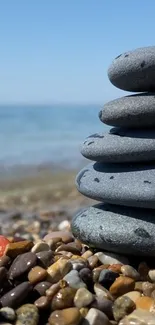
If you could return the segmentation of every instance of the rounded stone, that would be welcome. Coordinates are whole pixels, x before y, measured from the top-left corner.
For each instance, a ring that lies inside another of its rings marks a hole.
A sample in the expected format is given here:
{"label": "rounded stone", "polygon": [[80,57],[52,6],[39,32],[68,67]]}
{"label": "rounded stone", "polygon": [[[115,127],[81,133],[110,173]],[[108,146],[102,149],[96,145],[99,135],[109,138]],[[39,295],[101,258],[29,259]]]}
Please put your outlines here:
{"label": "rounded stone", "polygon": [[31,284],[36,284],[38,282],[42,281],[46,278],[47,274],[47,271],[43,268],[39,266],[36,266],[30,270],[28,274],[28,279]]}
{"label": "rounded stone", "polygon": [[98,282],[102,285],[107,289],[109,289],[109,288],[115,280],[119,275],[119,274],[110,270],[106,269],[102,270],[99,276],[99,278]]}
{"label": "rounded stone", "polygon": [[76,178],[76,185],[79,192],[90,198],[112,204],[119,205],[136,207],[141,208],[148,208],[155,209],[155,163],[151,162],[148,164],[141,163],[133,164],[112,164],[94,163],[90,164],[80,171]]}
{"label": "rounded stone", "polygon": [[46,281],[42,281],[44,282],[41,282],[35,285],[34,290],[35,291],[37,291],[38,292],[40,296],[44,296],[46,292],[46,290],[47,290],[51,287],[51,283]]}
{"label": "rounded stone", "polygon": [[113,61],[108,70],[108,76],[112,84],[118,88],[122,89],[126,91],[138,92],[151,91],[151,92],[155,90],[155,46],[151,46],[149,47],[145,47],[136,49],[132,51],[126,52],[117,56]]}
{"label": "rounded stone", "polygon": [[28,295],[32,288],[31,284],[28,282],[24,282],[18,285],[10,291],[8,292],[0,298],[0,302],[3,307],[8,307],[15,308],[19,307],[24,300]]}
{"label": "rounded stone", "polygon": [[46,309],[50,306],[50,302],[47,296],[42,296],[38,298],[34,303],[34,304],[38,309],[42,310]]}
{"label": "rounded stone", "polygon": [[155,160],[155,130],[130,130],[118,128],[112,128],[109,133],[97,134],[93,135],[87,138],[83,143],[81,151],[82,155],[88,159],[99,162],[108,163],[136,162],[151,161]]}
{"label": "rounded stone", "polygon": [[142,93],[144,94],[139,94],[128,96],[122,97],[109,102],[105,104],[103,108],[99,113],[99,117],[102,122],[111,126],[121,127],[126,128],[137,128],[135,129],[144,128],[154,128],[155,124],[155,93]]}
{"label": "rounded stone", "polygon": [[[74,236],[78,238],[85,243],[89,245],[100,249],[123,254],[136,255],[151,256],[155,256],[155,217],[154,210],[144,209],[135,209],[127,207],[104,204],[99,204],[82,211],[72,219],[72,229]],[[125,264],[129,264],[127,261]]]}
{"label": "rounded stone", "polygon": [[108,317],[104,313],[99,310],[95,308],[90,308],[87,315],[86,315],[85,319],[82,324],[83,325],[98,325],[96,324],[101,325],[110,325]]}
{"label": "rounded stone", "polygon": [[81,309],[79,308],[85,307],[91,304],[94,299],[94,297],[92,293],[88,290],[85,288],[81,288],[79,289],[78,289],[75,295],[74,300],[74,304],[77,308]]}
{"label": "rounded stone", "polygon": [[124,276],[127,276],[134,279],[134,280],[138,280],[140,278],[140,274],[137,272],[138,271],[131,266],[129,265],[124,265],[121,267],[121,271]]}
{"label": "rounded stone", "polygon": [[149,270],[148,275],[152,282],[155,283],[155,269],[151,270]]}
{"label": "rounded stone", "polygon": [[129,292],[123,295],[129,298],[135,303],[137,299],[139,299],[141,297],[141,293],[138,291],[133,291]]}
{"label": "rounded stone", "polygon": [[16,315],[14,309],[13,309],[9,307],[4,307],[0,309],[0,319],[2,318],[9,321],[14,321],[16,319]]}
{"label": "rounded stone", "polygon": [[109,290],[112,295],[116,297],[118,297],[125,294],[126,293],[134,290],[135,282],[134,280],[128,277],[120,276],[120,278],[119,276],[111,286]]}
{"label": "rounded stone", "polygon": [[126,296],[122,296],[122,297],[117,298],[114,303],[113,307],[113,311],[114,319],[119,322],[122,318],[134,311],[135,308],[136,310],[136,306],[135,304],[130,298]]}
{"label": "rounded stone", "polygon": [[26,324],[33,325],[37,325],[39,320],[39,314],[38,309],[35,305],[31,304],[25,304],[16,310],[17,318],[16,325],[21,325]]}
{"label": "rounded stone", "polygon": [[109,319],[113,319],[113,311],[112,309],[113,305],[113,301],[107,298],[103,297],[95,297],[95,299],[91,304],[89,307],[91,308],[95,308],[105,313]]}
{"label": "rounded stone", "polygon": [[66,308],[73,307],[74,303],[74,298],[76,293],[76,289],[71,288],[69,287],[65,287],[67,288],[60,289],[53,298],[52,301],[51,306],[53,311],[54,310],[64,309]]}
{"label": "rounded stone", "polygon": [[152,293],[155,289],[155,283],[151,283],[147,281],[142,283],[142,288],[144,296],[146,296],[151,297]]}
{"label": "rounded stone", "polygon": [[78,271],[77,270],[73,270],[69,272],[64,278],[64,279],[68,284],[71,288],[73,288],[78,289],[82,287],[82,288],[84,287],[85,289],[86,285],[82,280],[79,275]]}
{"label": "rounded stone", "polygon": [[154,325],[154,314],[152,314],[152,313],[142,309],[137,309],[132,312],[132,313],[127,316],[124,317],[119,323],[119,325]]}
{"label": "rounded stone", "polygon": [[9,278],[11,279],[15,279],[21,276],[27,272],[29,272],[30,269],[36,265],[37,259],[36,255],[34,253],[30,252],[19,255],[19,256],[16,257],[11,266],[9,270]]}
{"label": "rounded stone", "polygon": [[74,324],[75,325],[79,325],[82,317],[81,318],[81,314],[78,308],[74,307],[72,308],[67,308],[63,310],[57,310],[53,312],[52,313],[50,316],[48,321],[50,325],[70,325]]}
{"label": "rounded stone", "polygon": [[38,259],[37,264],[38,264],[42,267],[46,268],[52,264],[53,264],[54,260],[53,253],[50,249],[49,251],[42,251],[38,253],[36,253],[37,259]]}

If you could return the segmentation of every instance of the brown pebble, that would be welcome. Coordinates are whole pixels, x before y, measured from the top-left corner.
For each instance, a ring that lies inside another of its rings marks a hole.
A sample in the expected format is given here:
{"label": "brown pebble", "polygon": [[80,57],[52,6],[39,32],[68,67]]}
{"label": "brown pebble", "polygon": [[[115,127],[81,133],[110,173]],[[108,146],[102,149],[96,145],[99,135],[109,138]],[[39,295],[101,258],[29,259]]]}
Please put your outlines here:
{"label": "brown pebble", "polygon": [[60,289],[53,298],[51,304],[51,306],[52,310],[56,310],[63,309],[71,307],[75,306],[74,305],[74,298],[76,293],[76,289],[68,287],[65,288],[61,289]]}
{"label": "brown pebble", "polygon": [[44,238],[44,239],[46,242],[50,239],[52,239],[56,237],[62,238],[61,239],[64,243],[68,243],[73,241],[73,236],[71,232],[63,231],[54,231],[56,232],[51,232],[47,235]]}
{"label": "brown pebble", "polygon": [[121,273],[121,270],[122,264],[111,264],[113,265],[109,265],[108,269],[112,271],[117,273]]}
{"label": "brown pebble", "polygon": [[145,263],[147,262],[141,262],[138,267],[138,272],[140,275],[140,280],[145,281],[149,280],[148,279],[148,276],[149,268],[147,264]]}
{"label": "brown pebble", "polygon": [[56,283],[50,286],[50,288],[46,290],[46,296],[50,298],[50,299],[54,299],[53,298],[57,292],[61,289],[59,281],[58,283]]}
{"label": "brown pebble", "polygon": [[93,255],[91,256],[87,259],[88,261],[89,266],[91,269],[95,269],[93,268],[97,267],[99,261],[97,256]]}
{"label": "brown pebble", "polygon": [[55,283],[62,279],[72,268],[72,267],[71,263],[67,260],[63,258],[60,258],[59,260],[50,266],[48,267],[47,272],[49,275],[49,282],[50,280],[54,283]]}
{"label": "brown pebble", "polygon": [[26,252],[30,251],[33,246],[33,242],[28,240],[24,240],[24,241],[9,243],[6,247],[4,254],[12,258],[14,258],[18,256],[20,254],[26,253]]}
{"label": "brown pebble", "polygon": [[8,292],[0,298],[0,302],[3,307],[9,307],[16,308],[21,305],[24,300],[27,296],[28,294],[32,289],[32,285],[28,282],[24,282],[18,285],[10,291]]}
{"label": "brown pebble", "polygon": [[54,251],[56,248],[56,244],[59,242],[61,242],[61,238],[59,237],[54,237],[56,238],[52,238],[46,241],[51,250]]}
{"label": "brown pebble", "polygon": [[5,267],[6,265],[6,267],[10,264],[11,260],[8,256],[4,255],[1,257],[0,258],[0,267]]}
{"label": "brown pebble", "polygon": [[67,251],[72,253],[73,254],[80,255],[80,250],[75,247],[71,246],[71,244],[69,245],[70,244],[64,245],[66,244],[62,244],[55,250],[55,254],[56,253],[60,251]]}
{"label": "brown pebble", "polygon": [[93,256],[93,252],[91,250],[87,250],[86,252],[81,255],[81,257],[86,259],[86,261],[89,257]]}
{"label": "brown pebble", "polygon": [[36,253],[47,251],[50,249],[47,243],[43,241],[39,241],[32,247],[31,252]]}
{"label": "brown pebble", "polygon": [[121,276],[117,278],[111,286],[109,290],[112,295],[116,297],[118,297],[130,291],[133,291],[135,286],[135,281],[132,279],[128,277]]}
{"label": "brown pebble", "polygon": [[38,282],[42,281],[46,278],[47,274],[47,271],[43,268],[39,266],[36,266],[30,270],[28,274],[28,279],[30,283],[35,284]]}
{"label": "brown pebble", "polygon": [[72,307],[74,308],[67,308],[63,310],[57,310],[53,312],[52,313],[50,316],[48,321],[50,325],[79,325],[82,317],[80,312],[78,308]]}
{"label": "brown pebble", "polygon": [[136,300],[136,308],[139,309],[139,308],[142,309],[149,311],[150,311],[150,309],[154,306],[154,302],[155,302],[153,298],[144,296]]}
{"label": "brown pebble", "polygon": [[47,309],[50,305],[50,302],[47,296],[43,296],[39,298],[38,298],[34,303],[37,308],[41,310]]}
{"label": "brown pebble", "polygon": [[54,263],[54,258],[53,253],[50,249],[49,251],[44,251],[37,253],[36,254],[38,261],[37,259],[37,264],[40,266],[44,268],[46,268],[52,264]]}
{"label": "brown pebble", "polygon": [[46,290],[47,290],[51,287],[51,283],[46,281],[42,281],[44,282],[41,282],[35,285],[34,290],[35,291],[36,291],[42,296],[44,296],[46,294]]}
{"label": "brown pebble", "polygon": [[16,257],[11,266],[9,270],[9,278],[11,279],[15,279],[27,272],[29,272],[31,268],[35,266],[37,261],[37,259],[36,254],[32,253],[33,252],[29,252],[20,255]]}
{"label": "brown pebble", "polygon": [[70,258],[74,255],[70,252],[66,251],[60,251],[57,253],[55,254],[58,255],[65,257],[65,256],[69,258]]}
{"label": "brown pebble", "polygon": [[117,298],[114,303],[113,307],[113,311],[114,319],[119,322],[122,318],[134,311],[134,310],[136,307],[135,303],[128,297],[127,296],[124,296]]}

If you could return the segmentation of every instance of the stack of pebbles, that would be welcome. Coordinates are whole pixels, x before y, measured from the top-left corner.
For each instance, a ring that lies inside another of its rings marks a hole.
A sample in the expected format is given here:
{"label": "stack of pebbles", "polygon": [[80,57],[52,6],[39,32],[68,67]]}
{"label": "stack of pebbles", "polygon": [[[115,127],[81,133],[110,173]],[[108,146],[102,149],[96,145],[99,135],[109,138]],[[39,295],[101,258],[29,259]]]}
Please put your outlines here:
{"label": "stack of pebbles", "polygon": [[77,187],[80,192],[86,196],[104,202],[89,208],[81,212],[73,218],[72,225],[73,234],[82,241],[96,248],[114,253],[125,254],[139,256],[155,256],[155,142],[155,47],[146,47],[122,54],[115,58],[108,70],[108,76],[111,82],[117,87],[126,91],[138,92],[138,94],[128,96],[117,99],[105,104],[103,110],[98,114],[101,121],[111,126],[109,133],[97,134],[92,135],[85,140],[82,147],[82,154],[87,158],[94,161],[81,171],[78,175],[76,181]]}

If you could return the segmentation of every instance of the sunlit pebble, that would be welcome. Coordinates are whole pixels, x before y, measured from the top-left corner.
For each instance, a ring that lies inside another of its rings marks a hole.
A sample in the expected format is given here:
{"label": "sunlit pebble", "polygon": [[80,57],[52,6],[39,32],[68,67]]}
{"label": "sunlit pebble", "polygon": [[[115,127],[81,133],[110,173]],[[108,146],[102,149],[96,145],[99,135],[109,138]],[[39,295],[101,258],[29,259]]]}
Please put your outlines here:
{"label": "sunlit pebble", "polygon": [[59,231],[68,230],[70,229],[70,222],[67,220],[62,221],[58,226],[58,229]]}

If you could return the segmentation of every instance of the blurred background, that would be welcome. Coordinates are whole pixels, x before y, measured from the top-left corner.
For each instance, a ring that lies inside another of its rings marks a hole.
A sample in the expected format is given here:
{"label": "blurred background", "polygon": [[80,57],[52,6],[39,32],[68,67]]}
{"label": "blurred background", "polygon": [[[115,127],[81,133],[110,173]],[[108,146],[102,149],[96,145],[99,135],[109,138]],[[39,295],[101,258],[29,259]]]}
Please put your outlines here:
{"label": "blurred background", "polygon": [[155,15],[155,4],[153,0],[146,1],[100,0],[22,0],[0,0],[0,157],[0,207],[2,211],[6,209],[20,209],[24,211],[48,211],[67,218],[82,206],[91,203],[77,192],[74,184],[75,176],[82,166],[88,163],[80,154],[80,146],[87,136],[94,133],[105,131],[107,127],[99,121],[98,114],[104,103],[121,96],[126,95],[126,93],[115,88],[110,84],[107,75],[107,70],[112,60],[121,53],[139,47],[154,45]]}

